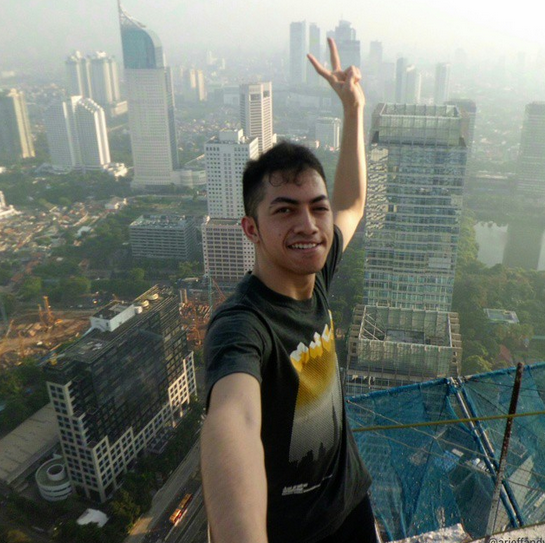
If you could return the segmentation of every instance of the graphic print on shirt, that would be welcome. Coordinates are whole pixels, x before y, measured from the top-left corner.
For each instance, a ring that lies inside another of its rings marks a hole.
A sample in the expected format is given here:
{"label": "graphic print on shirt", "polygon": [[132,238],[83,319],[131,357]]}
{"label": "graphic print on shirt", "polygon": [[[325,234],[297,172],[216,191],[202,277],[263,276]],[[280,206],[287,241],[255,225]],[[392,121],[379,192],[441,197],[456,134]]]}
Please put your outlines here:
{"label": "graphic print on shirt", "polygon": [[[335,349],[334,329],[330,311],[330,324],[325,326],[321,336],[317,331],[308,346],[300,343],[297,349],[290,354],[290,359],[299,376],[299,384],[290,444],[289,462],[297,462],[297,468],[302,475],[308,470],[309,474],[323,473],[319,466],[323,463],[327,464],[331,452],[339,440],[342,427],[342,396]],[[320,479],[284,488],[283,494],[301,493],[309,491],[322,483]]]}

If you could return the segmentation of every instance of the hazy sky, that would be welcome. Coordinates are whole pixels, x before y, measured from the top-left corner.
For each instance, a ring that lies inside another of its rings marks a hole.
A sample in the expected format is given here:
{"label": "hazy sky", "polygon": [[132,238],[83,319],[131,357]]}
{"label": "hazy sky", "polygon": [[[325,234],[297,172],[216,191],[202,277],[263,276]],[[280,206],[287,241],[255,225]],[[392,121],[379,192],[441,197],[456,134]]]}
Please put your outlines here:
{"label": "hazy sky", "polygon": [[[531,57],[545,47],[545,33],[543,25],[543,8],[537,0],[375,0],[337,0],[330,2],[319,0],[192,0],[125,0],[123,4],[126,10],[157,33],[161,39],[168,59],[178,58],[191,47],[207,48],[219,53],[222,46],[230,50],[287,51],[290,21],[305,20],[318,23],[323,32],[333,29],[341,17],[352,22],[366,55],[370,40],[377,39],[383,42],[386,57],[394,60],[397,54],[418,52],[432,60],[448,60],[458,46],[471,54],[486,57],[502,54],[513,55],[524,49]],[[86,53],[99,49],[120,56],[120,44],[116,0],[0,0],[0,69],[17,68],[19,64],[32,65],[49,65],[58,58],[59,65],[69,52],[78,48]]]}

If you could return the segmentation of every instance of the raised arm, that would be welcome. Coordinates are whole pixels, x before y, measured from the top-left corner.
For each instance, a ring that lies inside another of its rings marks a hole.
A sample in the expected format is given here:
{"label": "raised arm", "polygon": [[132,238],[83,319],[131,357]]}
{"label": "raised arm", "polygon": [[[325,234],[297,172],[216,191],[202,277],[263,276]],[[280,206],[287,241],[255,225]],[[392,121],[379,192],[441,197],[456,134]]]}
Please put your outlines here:
{"label": "raised arm", "polygon": [[213,543],[267,543],[266,529],[267,489],[261,431],[261,401],[259,383],[254,377],[244,373],[235,373],[219,380],[212,389],[209,410],[201,434],[201,466],[205,501],[210,530]]}
{"label": "raised arm", "polygon": [[309,54],[308,58],[318,73],[327,80],[342,102],[344,114],[341,147],[335,177],[332,203],[335,223],[340,229],[343,234],[344,244],[343,251],[351,239],[364,213],[367,183],[367,177],[364,138],[363,113],[365,102],[364,94],[360,84],[361,75],[358,67],[351,66],[343,71],[341,65],[336,45],[333,39],[328,38],[331,60],[331,71],[324,68],[315,57]]}

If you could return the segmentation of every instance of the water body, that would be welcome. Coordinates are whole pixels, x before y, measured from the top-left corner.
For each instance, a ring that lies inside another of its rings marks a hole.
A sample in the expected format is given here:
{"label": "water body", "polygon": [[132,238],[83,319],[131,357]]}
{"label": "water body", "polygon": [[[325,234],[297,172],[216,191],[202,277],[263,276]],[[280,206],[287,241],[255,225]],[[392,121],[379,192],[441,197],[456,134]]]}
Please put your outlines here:
{"label": "water body", "polygon": [[518,221],[503,225],[498,225],[492,222],[480,222],[475,225],[476,240],[479,245],[478,259],[489,267],[500,263],[510,267],[517,267],[542,271],[545,270],[545,227],[541,224],[533,224],[529,222]]}

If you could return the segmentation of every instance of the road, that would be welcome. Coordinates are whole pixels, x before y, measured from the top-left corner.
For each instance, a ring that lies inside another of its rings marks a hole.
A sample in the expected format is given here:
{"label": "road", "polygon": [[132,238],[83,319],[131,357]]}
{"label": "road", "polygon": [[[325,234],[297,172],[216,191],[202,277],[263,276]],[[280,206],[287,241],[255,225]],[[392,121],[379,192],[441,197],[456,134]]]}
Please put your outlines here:
{"label": "road", "polygon": [[165,543],[207,543],[207,521],[202,492],[202,487],[199,487],[194,497],[186,515],[171,532],[165,540]]}
{"label": "road", "polygon": [[[199,465],[200,448],[199,441],[197,441],[184,460],[173,473],[163,487],[153,496],[152,507],[137,522],[123,543],[155,543],[159,540],[164,540],[167,536],[172,527],[168,519],[185,493],[193,493],[196,498],[199,491],[198,471]],[[194,500],[196,507],[199,500]],[[168,543],[174,540],[169,538]]]}

